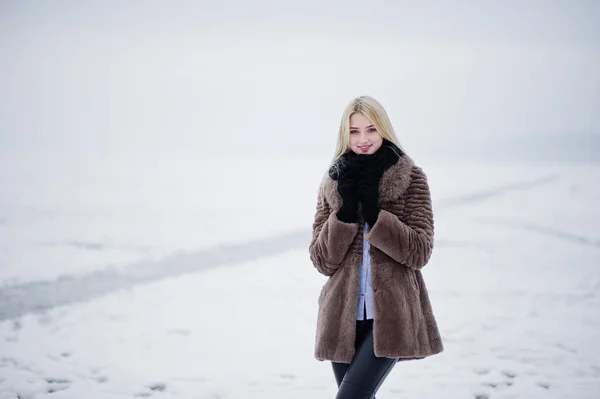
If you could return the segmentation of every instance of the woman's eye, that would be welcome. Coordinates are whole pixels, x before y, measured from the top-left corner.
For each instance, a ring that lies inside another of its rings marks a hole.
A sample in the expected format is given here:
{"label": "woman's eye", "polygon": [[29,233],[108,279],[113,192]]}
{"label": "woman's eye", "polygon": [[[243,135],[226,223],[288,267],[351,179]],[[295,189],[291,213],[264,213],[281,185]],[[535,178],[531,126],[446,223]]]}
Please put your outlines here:
{"label": "woman's eye", "polygon": [[371,128],[370,127],[369,132],[376,132],[376,129],[375,128]]}
{"label": "woman's eye", "polygon": [[358,131],[356,130],[351,130],[350,133],[353,134],[358,133]]}

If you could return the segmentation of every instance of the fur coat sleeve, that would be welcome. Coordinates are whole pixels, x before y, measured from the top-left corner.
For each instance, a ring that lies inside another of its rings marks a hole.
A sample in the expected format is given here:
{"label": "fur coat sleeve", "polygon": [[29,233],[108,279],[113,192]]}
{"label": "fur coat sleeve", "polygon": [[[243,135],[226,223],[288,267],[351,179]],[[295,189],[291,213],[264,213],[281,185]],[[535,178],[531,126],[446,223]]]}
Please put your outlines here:
{"label": "fur coat sleeve", "polygon": [[427,264],[432,253],[434,234],[434,225],[430,191],[426,175],[421,168],[413,166],[409,185],[404,195],[402,218],[387,210],[382,209],[375,224],[368,229],[365,236],[370,243],[398,262],[414,270],[419,270]]}
{"label": "fur coat sleeve", "polygon": [[332,210],[325,197],[322,183],[319,192],[314,220],[312,228],[313,233],[309,249],[310,259],[318,271],[325,276],[331,276],[339,267],[343,261],[354,238],[358,231],[358,224],[354,223],[346,223],[341,221],[337,218],[335,210]]}

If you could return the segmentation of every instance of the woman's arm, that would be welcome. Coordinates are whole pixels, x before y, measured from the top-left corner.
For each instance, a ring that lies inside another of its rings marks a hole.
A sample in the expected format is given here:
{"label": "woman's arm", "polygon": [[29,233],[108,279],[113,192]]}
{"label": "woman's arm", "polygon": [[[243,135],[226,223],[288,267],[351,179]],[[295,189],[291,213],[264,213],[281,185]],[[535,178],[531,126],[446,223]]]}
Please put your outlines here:
{"label": "woman's arm", "polygon": [[387,210],[380,210],[379,216],[376,222],[365,234],[366,239],[373,245],[381,250],[398,262],[416,270],[420,269],[428,263],[433,249],[434,225],[430,191],[425,173],[418,167],[413,167],[411,182],[405,194],[405,207],[403,221]]}
{"label": "woman's arm", "polygon": [[347,223],[340,221],[332,210],[324,197],[323,191],[321,186],[319,193],[316,211],[313,224],[313,234],[309,249],[310,258],[314,265],[320,273],[326,276],[331,276],[338,268],[344,259],[349,248],[353,241],[358,229],[358,223]]}

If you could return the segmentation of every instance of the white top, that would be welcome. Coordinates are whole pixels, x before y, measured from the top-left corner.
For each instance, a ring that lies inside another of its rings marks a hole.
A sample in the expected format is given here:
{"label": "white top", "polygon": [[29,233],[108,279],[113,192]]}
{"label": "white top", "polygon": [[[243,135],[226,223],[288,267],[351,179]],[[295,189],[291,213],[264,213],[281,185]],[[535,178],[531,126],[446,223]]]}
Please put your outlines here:
{"label": "white top", "polygon": [[370,244],[366,239],[364,233],[367,229],[368,225],[366,222],[363,228],[362,257],[359,272],[359,283],[360,289],[357,304],[356,320],[365,320],[365,310],[366,312],[366,319],[373,319],[374,314],[373,305],[373,292],[371,278],[371,260],[369,252]]}

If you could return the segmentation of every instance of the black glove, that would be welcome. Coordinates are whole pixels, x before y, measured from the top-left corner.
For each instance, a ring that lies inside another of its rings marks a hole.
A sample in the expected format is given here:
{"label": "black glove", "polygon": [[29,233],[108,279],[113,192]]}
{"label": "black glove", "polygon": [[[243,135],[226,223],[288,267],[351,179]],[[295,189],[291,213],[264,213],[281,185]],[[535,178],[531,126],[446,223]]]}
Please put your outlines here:
{"label": "black glove", "polygon": [[359,184],[358,191],[358,195],[361,206],[361,213],[365,221],[372,227],[377,221],[380,209],[378,205],[379,195],[379,180],[376,183],[363,181],[363,182]]}
{"label": "black glove", "polygon": [[336,214],[339,220],[348,223],[356,222],[358,218],[358,197],[357,186],[360,169],[359,164],[348,159],[343,166],[339,176],[337,189],[342,199],[342,205]]}
{"label": "black glove", "polygon": [[358,217],[358,197],[356,181],[341,179],[338,182],[338,191],[342,198],[342,207],[337,211],[336,215],[339,220],[346,223],[352,223],[357,221]]}

